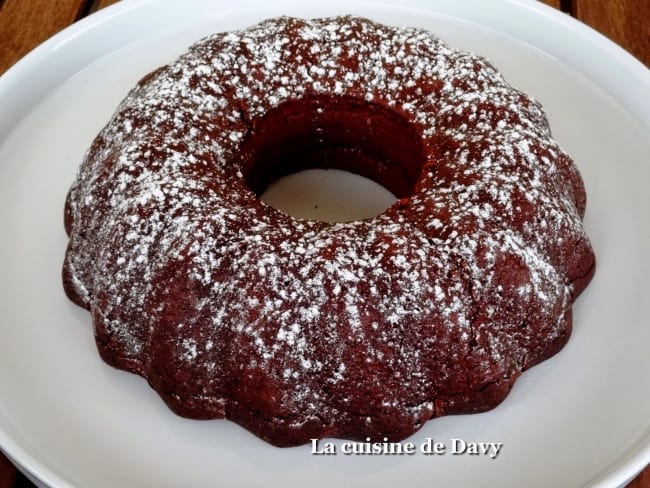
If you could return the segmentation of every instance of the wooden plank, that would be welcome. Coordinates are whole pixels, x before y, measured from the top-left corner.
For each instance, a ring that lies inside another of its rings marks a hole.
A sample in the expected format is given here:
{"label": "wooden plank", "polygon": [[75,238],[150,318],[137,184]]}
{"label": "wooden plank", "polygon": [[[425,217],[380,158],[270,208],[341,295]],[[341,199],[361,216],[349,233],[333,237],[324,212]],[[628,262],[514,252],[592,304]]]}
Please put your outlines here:
{"label": "wooden plank", "polygon": [[92,12],[94,12],[108,6],[118,2],[120,0],[95,0],[90,10]]}
{"label": "wooden plank", "polygon": [[86,5],[86,0],[4,0],[0,9],[0,31],[2,39],[0,43],[0,75],[33,48],[72,23],[81,16]]}
{"label": "wooden plank", "polygon": [[5,456],[4,456],[0,450],[0,488],[10,488],[14,487],[15,482],[17,475],[17,470]]}
{"label": "wooden plank", "polygon": [[541,0],[542,2],[547,4],[558,9],[561,9],[561,0]]}
{"label": "wooden plank", "polygon": [[611,0],[607,1],[581,0],[574,0],[574,15],[579,19],[589,25],[626,49],[650,68],[650,1],[644,0]]}
{"label": "wooden plank", "polygon": [[648,467],[636,478],[627,485],[626,484],[627,488],[650,488],[650,467]]}

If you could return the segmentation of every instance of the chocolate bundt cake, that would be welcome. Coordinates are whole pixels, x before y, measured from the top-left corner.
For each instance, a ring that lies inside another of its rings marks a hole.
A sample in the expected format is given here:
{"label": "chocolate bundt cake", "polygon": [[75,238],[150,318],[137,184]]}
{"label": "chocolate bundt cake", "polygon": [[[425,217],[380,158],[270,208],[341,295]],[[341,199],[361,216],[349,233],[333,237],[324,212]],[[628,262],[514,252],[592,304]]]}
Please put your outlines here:
{"label": "chocolate bundt cake", "polygon": [[[276,17],[241,31],[215,34],[195,44],[181,58],[145,76],[130,92],[88,150],[65,204],[65,226],[70,238],[62,277],[68,297],[91,312],[98,350],[107,363],[143,376],[177,414],[195,418],[229,418],[277,446],[290,446],[325,437],[398,441],[415,432],[429,419],[447,414],[485,411],[503,400],[522,371],[559,351],[570,335],[572,303],[593,276],[595,259],[582,225],[586,197],[583,182],[571,159],[553,139],[541,105],[513,87],[483,58],[452,49],[424,29],[391,27],[349,16],[308,20]],[[335,223],[296,219],[262,202],[258,197],[275,178],[309,167],[346,169],[373,179],[395,193],[397,202],[375,218]]]}

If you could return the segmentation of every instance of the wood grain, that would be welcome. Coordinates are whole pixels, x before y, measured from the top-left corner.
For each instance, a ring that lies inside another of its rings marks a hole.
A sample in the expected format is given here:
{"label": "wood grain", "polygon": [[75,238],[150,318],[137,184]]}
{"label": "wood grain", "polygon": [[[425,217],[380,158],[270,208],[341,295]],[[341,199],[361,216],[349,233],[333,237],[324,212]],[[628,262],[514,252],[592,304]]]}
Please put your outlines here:
{"label": "wood grain", "polygon": [[549,5],[558,9],[561,9],[561,0],[542,0],[543,2]]}
{"label": "wood grain", "polygon": [[17,475],[17,470],[13,466],[9,460],[0,452],[0,488],[10,488],[14,487],[15,482]]}
{"label": "wood grain", "polygon": [[650,0],[573,0],[573,13],[577,18],[605,35],[631,53],[647,66],[650,67]]}
{"label": "wood grain", "polygon": [[626,488],[650,488],[650,467],[646,467],[644,471],[643,471],[633,480],[628,484]]}
{"label": "wood grain", "polygon": [[0,74],[35,47],[75,21],[81,16],[86,6],[86,0],[4,0],[0,9],[0,34],[1,38],[0,47]]}
{"label": "wood grain", "polygon": [[94,12],[108,6],[118,2],[120,0],[95,0],[92,5],[90,9],[90,12]]}

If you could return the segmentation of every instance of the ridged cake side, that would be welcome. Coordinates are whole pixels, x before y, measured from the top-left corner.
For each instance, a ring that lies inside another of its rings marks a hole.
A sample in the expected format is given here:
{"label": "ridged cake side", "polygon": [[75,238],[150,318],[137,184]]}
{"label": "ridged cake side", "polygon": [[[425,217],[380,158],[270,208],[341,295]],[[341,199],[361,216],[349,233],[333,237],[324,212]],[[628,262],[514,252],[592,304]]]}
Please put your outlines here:
{"label": "ridged cake side", "polygon": [[[67,199],[65,218],[70,241],[64,264],[64,287],[72,300],[91,311],[99,352],[108,363],[144,376],[176,413],[195,418],[230,418],[275,445],[286,446],[328,436],[399,440],[417,431],[427,419],[451,413],[476,412],[498,405],[522,371],[558,351],[570,336],[572,303],[594,274],[594,256],[582,225],[585,203],[584,185],[572,161],[552,138],[541,105],[513,87],[483,58],[452,49],[426,30],[387,27],[359,17],[312,19],[274,18],[242,31],[216,34],[199,42],[176,61],[149,74],[128,94],[86,155]],[[287,102],[318,97],[357,100],[393,111],[412,125],[422,139],[424,162],[413,192],[374,219],[334,224],[294,219],[262,203],[249,188],[239,152],[243,141],[265,114]]]}

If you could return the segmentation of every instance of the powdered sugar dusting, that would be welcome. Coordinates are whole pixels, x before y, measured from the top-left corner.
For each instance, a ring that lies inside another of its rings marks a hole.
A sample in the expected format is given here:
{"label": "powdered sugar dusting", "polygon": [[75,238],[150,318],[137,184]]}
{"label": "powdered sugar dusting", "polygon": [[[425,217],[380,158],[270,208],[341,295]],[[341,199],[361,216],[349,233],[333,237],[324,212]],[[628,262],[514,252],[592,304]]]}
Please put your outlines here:
{"label": "powdered sugar dusting", "polygon": [[[158,384],[163,370],[192,372],[197,389],[174,396],[187,404],[197,402],[216,416],[226,415],[225,405],[243,404],[246,389],[272,385],[278,391],[268,403],[269,417],[291,429],[316,422],[327,432],[354,432],[348,425],[363,424],[370,436],[390,417],[418,426],[427,418],[477,404],[475,392],[516,375],[568,332],[565,315],[573,300],[569,271],[576,258],[566,253],[567,243],[587,242],[580,222],[584,206],[579,176],[568,157],[554,142],[540,104],[515,89],[483,58],[451,49],[426,30],[382,26],[363,19],[346,17],[306,21],[288,18],[271,19],[243,31],[216,34],[196,44],[177,61],[147,76],[132,90],[87,153],[68,200],[72,221],[71,245],[66,260],[78,296],[92,311],[99,340],[134,370]],[[253,120],[286,101],[322,94],[352,97],[389,107],[416,126],[430,155],[413,195],[373,219],[333,224],[291,218],[261,203],[247,187],[236,153]]]}

